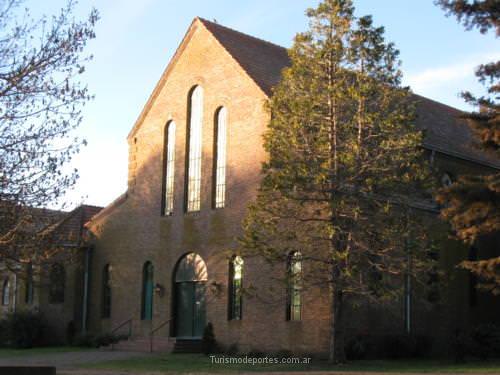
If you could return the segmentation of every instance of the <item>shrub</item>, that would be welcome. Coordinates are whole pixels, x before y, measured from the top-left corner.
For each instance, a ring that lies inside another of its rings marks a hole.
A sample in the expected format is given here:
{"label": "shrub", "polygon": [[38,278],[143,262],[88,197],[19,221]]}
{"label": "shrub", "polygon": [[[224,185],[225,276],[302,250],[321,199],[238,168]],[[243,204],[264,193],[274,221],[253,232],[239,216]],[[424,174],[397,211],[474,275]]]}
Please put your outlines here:
{"label": "shrub", "polygon": [[383,338],[383,347],[385,356],[391,359],[416,358],[420,358],[429,355],[432,345],[432,341],[430,337],[415,335],[401,334],[399,335],[389,335]]}
{"label": "shrub", "polygon": [[289,350],[284,350],[284,349],[275,353],[275,357],[282,359],[285,358],[290,358],[294,356],[294,354]]}
{"label": "shrub", "polygon": [[358,335],[351,338],[346,342],[345,349],[345,353],[348,360],[358,360],[365,359],[367,356],[371,346],[370,343],[370,338],[366,335]]}
{"label": "shrub", "polygon": [[75,324],[73,320],[71,320],[68,324],[66,330],[66,340],[68,344],[72,344],[75,338],[76,332],[76,328]]}
{"label": "shrub", "polygon": [[0,347],[6,347],[8,343],[8,341],[6,335],[7,328],[6,327],[6,320],[4,319],[2,320],[0,320]]}
{"label": "shrub", "polygon": [[486,360],[492,357],[497,356],[500,351],[500,327],[493,324],[486,323],[475,326],[472,330],[468,331],[457,329],[453,332],[451,339],[451,344],[452,354],[456,362],[463,362],[469,357],[474,357],[482,360]]}
{"label": "shrub", "polygon": [[97,335],[89,334],[77,335],[73,342],[74,346],[82,347],[86,347],[97,348],[103,346],[108,346],[112,344],[118,343],[120,341],[128,339],[128,335],[116,335],[108,333],[103,333],[105,334]]}
{"label": "shrub", "polygon": [[202,342],[203,350],[206,355],[212,354],[217,352],[217,344],[216,340],[212,323],[209,322],[206,326],[203,333]]}
{"label": "shrub", "polygon": [[247,354],[248,357],[257,358],[263,358],[267,356],[267,354],[263,352],[256,349],[251,349]]}
{"label": "shrub", "polygon": [[500,327],[493,324],[482,324],[473,328],[473,329],[470,335],[470,343],[471,347],[470,354],[482,360],[486,360],[500,353]]}
{"label": "shrub", "polygon": [[471,343],[470,340],[470,335],[464,331],[460,329],[455,329],[451,337],[451,345],[450,345],[452,353],[451,353],[456,363],[457,362],[464,362],[467,354],[470,352]]}
{"label": "shrub", "polygon": [[17,348],[30,348],[36,346],[40,346],[43,342],[43,335],[46,328],[46,324],[41,314],[27,311],[22,311],[8,314],[1,324],[1,329],[2,335],[0,338],[2,346]]}
{"label": "shrub", "polygon": [[73,345],[79,347],[91,347],[93,348],[98,347],[97,343],[97,339],[95,335],[89,334],[80,334],[76,335],[73,341]]}
{"label": "shrub", "polygon": [[128,339],[128,335],[117,335],[109,333],[107,333],[97,336],[96,341],[97,347],[105,346],[109,346],[109,345],[118,343],[119,341],[126,340]]}
{"label": "shrub", "polygon": [[224,352],[226,355],[230,356],[234,356],[238,354],[239,352],[238,344],[237,343],[234,343],[229,346],[229,348],[228,346]]}
{"label": "shrub", "polygon": [[401,334],[399,335],[389,335],[383,338],[383,343],[384,353],[388,358],[393,359],[399,359],[408,358],[412,357],[411,352],[412,354],[415,344],[412,336],[406,335]]}
{"label": "shrub", "polygon": [[423,358],[428,357],[431,353],[432,348],[433,346],[433,342],[432,338],[428,336],[418,335],[413,337],[415,337],[415,346],[414,350],[413,357],[419,358]]}

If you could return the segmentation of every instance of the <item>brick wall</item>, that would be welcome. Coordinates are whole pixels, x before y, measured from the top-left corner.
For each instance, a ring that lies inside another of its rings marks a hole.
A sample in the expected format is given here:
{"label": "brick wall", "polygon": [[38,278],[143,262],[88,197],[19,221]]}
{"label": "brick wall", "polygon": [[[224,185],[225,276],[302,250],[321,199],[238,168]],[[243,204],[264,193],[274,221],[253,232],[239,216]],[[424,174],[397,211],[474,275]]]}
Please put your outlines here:
{"label": "brick wall", "polygon": [[[285,318],[285,288],[270,276],[284,270],[278,266],[273,269],[256,259],[245,259],[244,285],[258,287],[258,292],[251,296],[245,296],[243,303],[243,320],[227,321],[228,260],[235,248],[246,206],[255,196],[262,161],[266,158],[262,145],[262,136],[269,117],[264,109],[265,95],[202,25],[195,21],[166,75],[161,80],[139,126],[129,138],[129,171],[127,199],[96,218],[89,227],[96,239],[92,264],[89,314],[91,331],[98,332],[108,331],[127,319],[133,318],[133,335],[146,336],[150,329],[171,317],[173,273],[178,260],[186,253],[195,252],[201,255],[208,267],[207,320],[213,323],[218,341],[227,347],[236,344],[241,351],[289,350],[305,353],[320,353],[328,350],[328,290],[310,290],[303,298],[303,320],[289,323]],[[184,194],[187,110],[188,93],[197,84],[204,89],[201,211],[184,214]],[[227,176],[226,208],[215,210],[211,209],[214,121],[215,112],[221,106],[226,106],[228,113]],[[163,167],[164,127],[171,120],[176,122],[174,214],[168,217],[161,216]],[[388,329],[401,330],[403,319],[400,305],[391,306],[392,315],[383,310],[369,306],[358,313],[353,312],[348,323],[353,332],[377,328],[381,333]],[[162,296],[154,294],[153,322],[140,320],[142,267],[147,260],[154,264],[154,282],[165,288]],[[111,264],[112,306],[110,319],[101,319],[102,275],[105,264]],[[453,300],[451,310],[462,309],[466,301],[462,289],[464,275],[460,273],[448,298]],[[437,162],[443,170],[453,172],[468,166],[460,161],[443,158]],[[463,248],[443,261],[451,268],[464,253]],[[169,336],[169,327],[165,327],[158,335]],[[438,235],[446,237],[445,227]],[[418,312],[423,318],[427,312]]]}

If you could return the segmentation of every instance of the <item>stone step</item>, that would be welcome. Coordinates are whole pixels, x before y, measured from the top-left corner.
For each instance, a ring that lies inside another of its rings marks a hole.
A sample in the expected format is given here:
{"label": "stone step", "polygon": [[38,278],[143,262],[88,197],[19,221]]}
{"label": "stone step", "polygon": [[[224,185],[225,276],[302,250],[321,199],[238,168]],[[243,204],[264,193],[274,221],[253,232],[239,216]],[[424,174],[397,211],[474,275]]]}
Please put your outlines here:
{"label": "stone step", "polygon": [[203,352],[203,345],[201,340],[186,340],[178,339],[178,341],[177,339],[173,348],[173,353],[199,353]]}
{"label": "stone step", "polygon": [[[151,343],[149,337],[132,337],[127,340],[121,341],[113,345],[113,347],[110,346],[102,350],[115,350],[119,351],[142,352],[151,352]],[[173,339],[162,337],[153,337],[153,346],[152,348],[153,352],[171,352],[173,348],[175,343],[175,339]]]}

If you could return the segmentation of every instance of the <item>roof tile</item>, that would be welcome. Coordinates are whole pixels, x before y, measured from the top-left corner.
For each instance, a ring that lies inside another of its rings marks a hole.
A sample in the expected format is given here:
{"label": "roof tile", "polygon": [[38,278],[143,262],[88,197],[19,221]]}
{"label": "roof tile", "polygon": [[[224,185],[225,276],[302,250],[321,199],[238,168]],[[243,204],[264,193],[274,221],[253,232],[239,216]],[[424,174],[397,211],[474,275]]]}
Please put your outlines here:
{"label": "roof tile", "polygon": [[[424,147],[432,150],[483,164],[500,169],[500,161],[494,154],[483,151],[475,141],[470,128],[464,120],[459,117],[464,113],[459,110],[419,95],[414,95],[416,100],[417,114],[416,126],[425,131]],[[201,22],[232,56],[263,91],[268,97],[272,95],[272,87],[279,83],[283,69],[290,65],[290,61],[286,48],[277,45],[245,34],[213,22],[200,18]]]}

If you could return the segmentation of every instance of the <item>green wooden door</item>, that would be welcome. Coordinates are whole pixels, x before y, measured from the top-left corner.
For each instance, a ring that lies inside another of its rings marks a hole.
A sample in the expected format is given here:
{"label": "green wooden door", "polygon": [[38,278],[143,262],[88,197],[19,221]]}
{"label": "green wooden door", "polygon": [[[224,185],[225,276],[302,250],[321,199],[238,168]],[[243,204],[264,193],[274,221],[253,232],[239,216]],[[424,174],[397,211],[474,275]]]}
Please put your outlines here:
{"label": "green wooden door", "polygon": [[205,287],[205,282],[179,282],[175,284],[177,289],[176,314],[176,336],[179,338],[202,338],[206,318]]}
{"label": "green wooden door", "polygon": [[205,282],[199,282],[194,284],[194,294],[195,298],[194,302],[193,325],[193,337],[197,337],[202,338],[205,325],[206,309],[205,300]]}

